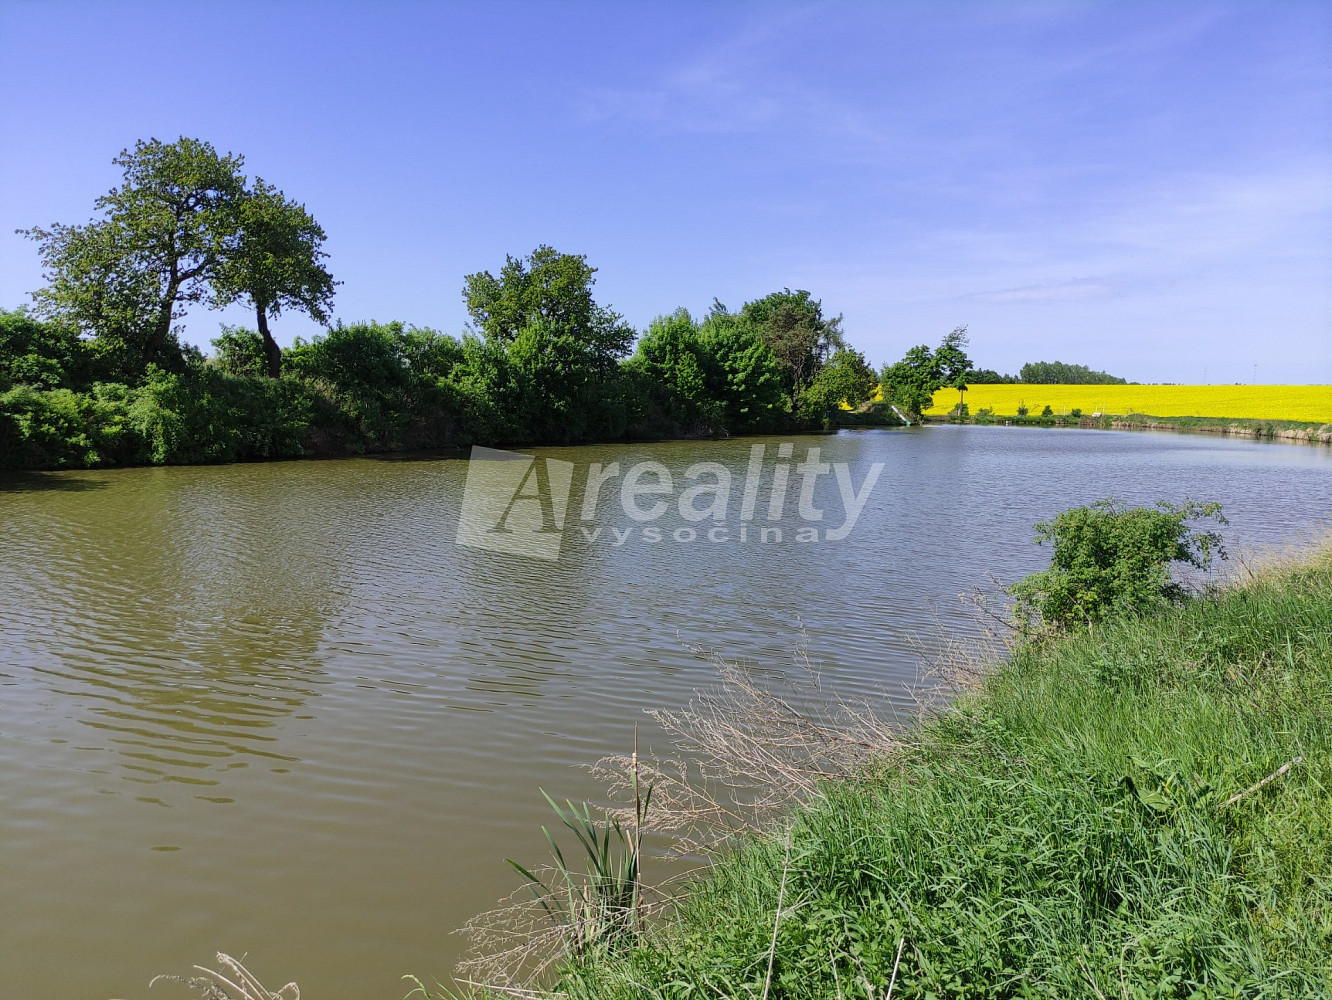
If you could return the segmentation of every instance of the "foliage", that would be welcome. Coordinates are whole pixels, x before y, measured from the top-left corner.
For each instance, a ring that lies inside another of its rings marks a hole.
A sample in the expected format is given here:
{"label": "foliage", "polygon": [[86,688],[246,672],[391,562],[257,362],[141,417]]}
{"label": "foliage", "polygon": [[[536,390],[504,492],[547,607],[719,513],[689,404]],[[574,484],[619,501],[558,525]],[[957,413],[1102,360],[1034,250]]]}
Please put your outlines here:
{"label": "foliage", "polygon": [[[772,432],[820,425],[838,403],[863,399],[874,382],[862,355],[844,346],[839,317],[827,318],[809,291],[784,289],[730,312],[717,302],[701,324],[683,309],[654,321],[629,359],[638,332],[592,295],[596,271],[583,257],[542,245],[525,257],[508,256],[497,274],[483,270],[466,276],[463,295],[471,323],[461,339],[396,323],[336,323],[323,334],[281,350],[268,321],[292,309],[328,323],[335,285],[325,265],[325,233],[306,208],[263,180],[242,175],[243,160],[196,139],[141,141],[113,161],[123,169],[122,184],[95,203],[100,215],[86,224],[32,229],[48,280],[33,315],[0,311],[0,464],[28,468],[215,461],[485,444],[502,446],[617,439],[626,436]],[[178,323],[192,303],[221,308],[241,301],[255,309],[255,329],[223,326],[209,359],[177,340]]]}
{"label": "foliage", "polygon": [[[562,254],[543,244],[525,258],[507,258],[498,278],[486,270],[467,276],[463,296],[474,326],[488,347],[504,349],[511,371],[506,388],[517,390],[512,431],[518,441],[573,441],[620,436],[628,423],[620,361],[633,343],[634,331],[615,311],[597,304],[592,295],[595,271],[581,255]],[[493,376],[498,356],[490,355],[488,367]]]}
{"label": "foliage", "polygon": [[1001,374],[991,369],[973,369],[965,373],[965,380],[969,385],[986,384],[1009,384],[1016,383],[1021,380],[1016,376]]}
{"label": "foliage", "polygon": [[208,142],[182,137],[172,144],[153,139],[124,151],[112,162],[123,168],[123,183],[95,203],[102,216],[82,225],[56,225],[24,231],[38,243],[48,285],[33,295],[41,312],[114,348],[125,375],[135,378],[152,362],[179,371],[185,362],[174,327],[191,302],[222,306],[244,299],[255,309],[259,332],[264,342],[267,373],[275,378],[280,373],[281,351],[269,332],[268,318],[294,308],[326,323],[335,284],[323,265],[324,232],[307,211],[258,177],[247,189],[242,156],[220,155]]}
{"label": "foliage", "polygon": [[23,309],[12,311],[0,309],[0,392],[15,385],[26,385],[41,388],[83,388],[89,381],[94,360],[74,329],[65,324],[41,321]]}
{"label": "foliage", "polygon": [[524,259],[507,256],[498,278],[485,270],[466,276],[463,294],[467,310],[477,331],[487,339],[507,344],[515,340],[522,329],[535,320],[542,319],[587,332],[599,326],[601,321],[592,293],[596,269],[588,265],[585,256],[559,253],[543,243]]}
{"label": "foliage", "polygon": [[801,395],[797,412],[807,423],[816,425],[826,423],[830,412],[836,410],[844,402],[854,408],[871,398],[878,383],[877,375],[860,352],[845,347],[837,349],[817,373]]}
{"label": "foliage", "polygon": [[927,345],[919,345],[910,349],[901,360],[885,367],[881,375],[881,383],[884,400],[897,406],[910,417],[915,418],[929,408],[934,393],[941,387],[933,352]]}
{"label": "foliage", "polygon": [[710,390],[720,404],[722,423],[727,430],[736,433],[756,433],[774,430],[781,424],[790,403],[783,389],[783,376],[781,364],[769,344],[755,327],[714,299],[712,308],[702,324],[699,336],[702,345],[713,360]]}
{"label": "foliage", "polygon": [[228,374],[243,376],[258,377],[266,374],[268,369],[264,339],[256,332],[239,326],[223,325],[219,336],[211,341],[213,352],[210,362]]}
{"label": "foliage", "polygon": [[713,356],[701,340],[699,325],[683,307],[670,315],[654,318],[626,366],[642,378],[641,385],[650,408],[648,424],[664,433],[699,435],[715,433],[722,427],[722,403],[712,391],[719,380]]}
{"label": "foliage", "polygon": [[1053,410],[1047,403],[1042,410],[1041,415],[1043,417],[1052,417],[1054,414]]}
{"label": "foliage", "polygon": [[826,318],[823,314],[821,301],[814,299],[808,291],[785,289],[744,304],[739,315],[740,321],[755,331],[771,350],[779,365],[783,378],[782,388],[788,399],[794,402],[802,396],[833,352],[846,346],[841,329],[841,316]]}
{"label": "foliage", "polygon": [[34,295],[40,312],[61,319],[85,333],[119,343],[140,365],[162,360],[177,366],[173,325],[188,304],[208,299],[219,265],[237,239],[234,203],[243,189],[242,157],[218,154],[211,144],[183,137],[174,143],[140,140],[132,150],[124,150],[113,162],[124,170],[122,184],[94,203],[101,217],[82,225],[54,225],[24,232],[38,243],[47,286]]}
{"label": "foliage", "polygon": [[1125,379],[1090,369],[1085,366],[1055,361],[1053,362],[1036,362],[1024,364],[1020,371],[1019,378],[1022,383],[1043,384],[1127,384]]}
{"label": "foliage", "polygon": [[310,417],[311,401],[299,383],[234,376],[216,368],[201,367],[182,375],[151,365],[141,385],[125,392],[128,424],[138,439],[137,461],[155,464],[187,464],[290,457],[304,455],[304,441]]}
{"label": "foliage", "polygon": [[322,250],[325,232],[303,206],[285,197],[282,192],[257,177],[250,188],[235,198],[231,206],[236,233],[234,242],[220,261],[212,283],[214,306],[222,306],[246,298],[254,309],[266,360],[266,374],[275,378],[281,374],[282,352],[269,331],[268,318],[279,316],[284,309],[302,311],[320,323],[328,323],[335,283],[323,264],[327,254]]}
{"label": "foliage", "polygon": [[20,385],[0,394],[0,468],[39,469],[79,468],[132,461],[138,450],[136,439],[132,436],[123,386],[99,385],[90,393],[77,393],[64,387],[44,391],[32,385]]}
{"label": "foliage", "polygon": [[934,362],[937,368],[937,376],[942,386],[965,392],[968,387],[966,379],[973,364],[965,352],[970,344],[966,326],[959,326],[946,335],[934,354]]}
{"label": "foliage", "polygon": [[346,325],[341,323],[309,342],[298,338],[286,355],[286,366],[293,376],[311,385],[322,399],[325,418],[319,423],[327,436],[353,451],[381,451],[402,446],[411,413],[413,377],[404,352],[405,327],[400,323],[379,324],[372,322]]}
{"label": "foliage", "polygon": [[1185,589],[1170,576],[1170,565],[1176,562],[1206,569],[1215,553],[1226,558],[1219,533],[1189,529],[1189,522],[1209,519],[1225,525],[1219,503],[1186,501],[1177,505],[1162,501],[1154,507],[1130,507],[1110,498],[1088,506],[1072,508],[1035,527],[1037,543],[1051,542],[1053,550],[1050,569],[1027,576],[1009,589],[1017,600],[1016,612],[1020,621],[1037,621],[1058,629],[1098,622],[1112,615],[1147,612],[1184,599]]}
{"label": "foliage", "polygon": [[880,380],[884,400],[897,406],[913,419],[917,419],[932,406],[934,394],[946,386],[963,393],[969,388],[965,380],[972,363],[965,353],[968,342],[966,327],[957,327],[944,338],[936,351],[923,344],[911,348],[901,360],[884,368]]}

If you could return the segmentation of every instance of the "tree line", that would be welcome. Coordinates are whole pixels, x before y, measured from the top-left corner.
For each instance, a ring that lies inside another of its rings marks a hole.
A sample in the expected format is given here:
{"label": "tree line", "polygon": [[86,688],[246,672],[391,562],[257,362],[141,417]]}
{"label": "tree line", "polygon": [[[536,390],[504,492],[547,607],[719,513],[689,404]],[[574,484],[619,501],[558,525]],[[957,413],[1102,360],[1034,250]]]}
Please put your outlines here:
{"label": "tree line", "polygon": [[[717,300],[704,317],[681,309],[653,321],[642,334],[594,297],[595,271],[583,257],[542,246],[498,269],[466,275],[462,292],[470,323],[460,337],[398,323],[336,323],[325,334],[280,348],[268,323],[285,312],[300,312],[326,324],[337,284],[327,269],[323,230],[305,207],[262,179],[245,177],[243,157],[219,153],[206,141],[142,142],[116,157],[123,182],[96,202],[97,216],[87,223],[21,231],[37,243],[46,281],[31,310],[0,311],[0,466],[26,468],[222,461],[488,444],[510,445],[818,429],[844,400],[857,405],[873,394],[879,379],[862,354],[846,344],[839,316],[828,316],[809,292],[784,289],[730,310]],[[181,322],[191,307],[216,308],[242,302],[254,311],[254,327],[224,327],[208,357],[180,340]]]}
{"label": "tree line", "polygon": [[972,384],[1128,384],[1126,379],[1093,369],[1087,366],[1056,361],[1048,362],[1032,362],[1024,364],[1017,375],[1002,375],[991,369],[972,370],[967,380]]}
{"label": "tree line", "polygon": [[[150,463],[213,462],[488,444],[499,446],[814,430],[830,427],[842,407],[870,406],[884,422],[920,416],[938,389],[1007,378],[971,365],[966,327],[954,329],[936,349],[921,344],[878,373],[844,338],[840,316],[828,316],[810,292],[785,288],[731,310],[716,299],[704,316],[681,309],[657,318],[641,333],[594,296],[595,270],[584,257],[542,246],[499,267],[464,276],[462,295],[470,321],[460,337],[398,323],[336,323],[324,334],[280,348],[269,321],[295,311],[327,325],[338,283],[328,269],[324,230],[305,207],[262,178],[244,175],[244,159],[196,138],[141,141],[115,158],[122,182],[96,201],[92,220],[19,231],[36,242],[45,281],[30,310],[0,311],[0,468],[51,468]],[[239,303],[253,311],[253,327],[224,327],[209,356],[180,340],[181,322],[191,308],[219,308]],[[1022,380],[1073,381],[1111,376],[1056,362],[1023,366]]]}

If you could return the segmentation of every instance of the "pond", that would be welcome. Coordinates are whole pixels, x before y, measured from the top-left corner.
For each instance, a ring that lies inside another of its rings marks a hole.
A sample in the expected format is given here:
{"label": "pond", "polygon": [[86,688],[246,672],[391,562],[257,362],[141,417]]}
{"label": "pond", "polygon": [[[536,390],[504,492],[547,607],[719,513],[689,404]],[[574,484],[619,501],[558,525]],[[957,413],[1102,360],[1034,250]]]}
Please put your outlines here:
{"label": "pond", "polygon": [[[802,627],[829,686],[909,709],[919,669],[912,642],[973,627],[957,595],[978,586],[992,590],[1046,564],[1049,552],[1031,544],[1033,522],[1096,498],[1221,500],[1228,544],[1237,551],[1301,541],[1332,526],[1332,450],[1170,434],[976,427],[932,427],[826,436],[537,449],[547,473],[522,486],[513,522],[557,515],[535,551],[486,533],[458,540],[470,465],[462,456],[426,456],[37,474],[0,478],[0,969],[6,996],[114,998],[189,995],[182,987],[146,985],[156,972],[183,972],[220,950],[241,956],[271,987],[296,978],[306,996],[332,1000],[402,997],[402,973],[445,977],[465,942],[449,932],[519,884],[504,858],[540,862],[548,810],[537,789],[574,799],[599,795],[583,766],[629,747],[645,710],[678,707],[713,680],[712,668],[688,648],[703,645],[771,672],[791,671]],[[786,476],[785,508],[771,520],[773,483]]]}

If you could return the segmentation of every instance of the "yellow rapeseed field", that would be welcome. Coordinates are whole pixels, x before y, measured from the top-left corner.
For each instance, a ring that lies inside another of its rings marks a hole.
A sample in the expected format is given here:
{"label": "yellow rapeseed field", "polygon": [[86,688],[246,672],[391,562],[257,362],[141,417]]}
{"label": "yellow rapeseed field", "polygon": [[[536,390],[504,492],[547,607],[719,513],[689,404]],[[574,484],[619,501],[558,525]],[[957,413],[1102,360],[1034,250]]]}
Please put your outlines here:
{"label": "yellow rapeseed field", "polygon": [[[971,414],[990,407],[996,415],[1013,415],[1024,401],[1031,415],[1039,415],[1047,404],[1058,416],[1079,407],[1084,415],[1105,414],[1121,415],[1133,413],[1164,417],[1191,416],[1332,423],[1332,385],[1088,385],[1042,384],[988,384],[972,386],[964,395]],[[933,395],[934,405],[927,413],[941,416],[958,404],[958,391],[946,388]]]}

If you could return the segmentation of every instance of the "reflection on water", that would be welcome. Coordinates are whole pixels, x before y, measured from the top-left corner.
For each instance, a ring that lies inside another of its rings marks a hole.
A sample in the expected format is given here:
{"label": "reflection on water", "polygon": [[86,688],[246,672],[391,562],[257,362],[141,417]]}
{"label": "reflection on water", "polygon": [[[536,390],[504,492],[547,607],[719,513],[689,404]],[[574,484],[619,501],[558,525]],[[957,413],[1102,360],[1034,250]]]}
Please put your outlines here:
{"label": "reflection on water", "polygon": [[[679,515],[664,517],[665,542],[566,531],[560,560],[548,563],[454,545],[467,464],[456,458],[314,462],[30,475],[0,479],[0,939],[4,994],[142,998],[154,972],[182,970],[220,949],[249,956],[254,970],[332,1000],[396,996],[401,972],[446,973],[460,944],[446,933],[513,887],[502,859],[538,857],[544,810],[537,788],[577,797],[596,793],[579,766],[628,746],[644,709],[679,706],[712,677],[687,646],[708,646],[775,672],[789,669],[802,623],[827,684],[907,705],[917,666],[910,649],[937,621],[964,629],[956,594],[1038,569],[1049,555],[1031,545],[1031,524],[1068,506],[1115,494],[1133,503],[1187,496],[1225,503],[1232,546],[1281,542],[1326,525],[1332,506],[1332,451],[1175,436],[989,428],[937,428],[799,439],[794,455],[819,446],[826,461],[886,467],[851,537],[812,545],[669,541]],[[751,440],[545,450],[575,464],[573,510],[589,463],[660,461],[678,477],[694,462],[720,462],[744,479]],[[624,526],[615,503],[605,503],[596,523]]]}
{"label": "reflection on water", "polygon": [[[340,604],[338,531],[315,531],[278,484],[252,466],[233,476],[209,475],[221,470],[128,470],[108,501],[35,494],[36,504],[10,505],[0,531],[0,549],[4,550],[5,636],[10,673],[50,695],[69,697],[78,708],[73,719],[93,732],[77,738],[80,748],[113,750],[123,778],[141,784],[173,783],[211,789],[221,784],[223,771],[255,758],[291,762],[297,757],[282,748],[274,723],[298,712],[317,694],[318,646],[324,623]],[[22,703],[7,697],[4,719]]]}

